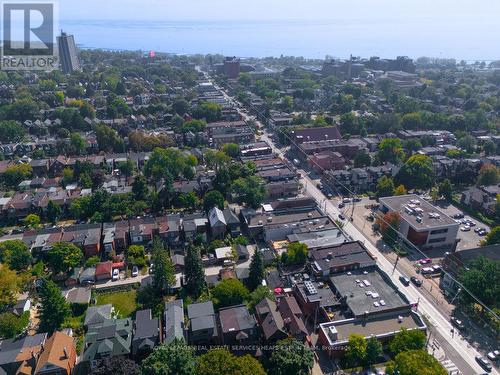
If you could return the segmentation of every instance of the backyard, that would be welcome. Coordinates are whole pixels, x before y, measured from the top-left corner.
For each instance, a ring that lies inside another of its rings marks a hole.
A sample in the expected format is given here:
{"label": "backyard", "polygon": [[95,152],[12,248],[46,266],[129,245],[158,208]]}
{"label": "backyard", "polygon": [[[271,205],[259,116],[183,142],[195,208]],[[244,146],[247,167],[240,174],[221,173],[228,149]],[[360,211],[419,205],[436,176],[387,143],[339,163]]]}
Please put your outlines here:
{"label": "backyard", "polygon": [[119,318],[131,317],[137,309],[136,296],[137,298],[137,291],[134,289],[131,290],[111,293],[101,294],[97,294],[96,298],[97,300],[97,305],[112,304]]}

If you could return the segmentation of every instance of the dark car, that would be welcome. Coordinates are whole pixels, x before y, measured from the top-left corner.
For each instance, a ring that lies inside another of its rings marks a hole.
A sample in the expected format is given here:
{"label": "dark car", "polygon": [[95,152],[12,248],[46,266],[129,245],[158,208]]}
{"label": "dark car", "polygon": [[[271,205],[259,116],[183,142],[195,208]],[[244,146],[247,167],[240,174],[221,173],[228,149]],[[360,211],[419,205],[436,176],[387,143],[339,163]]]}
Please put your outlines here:
{"label": "dark car", "polygon": [[488,372],[489,372],[492,370],[492,366],[490,362],[488,362],[485,358],[480,356],[476,356],[475,358],[478,363],[482,368]]}
{"label": "dark car", "polygon": [[422,286],[422,280],[421,280],[418,278],[414,276],[413,275],[410,279],[413,284],[418,287]]}
{"label": "dark car", "polygon": [[338,206],[340,208],[346,207],[345,206],[345,204],[341,202],[340,202]]}
{"label": "dark car", "polygon": [[338,216],[340,220],[345,220],[346,219],[344,215],[343,214],[339,214]]}
{"label": "dark car", "polygon": [[408,286],[409,286],[410,282],[410,279],[406,277],[401,275],[399,278],[400,281],[403,285]]}
{"label": "dark car", "polygon": [[463,323],[460,319],[458,319],[455,317],[451,317],[450,320],[453,326],[460,330],[464,330],[465,328],[464,324]]}

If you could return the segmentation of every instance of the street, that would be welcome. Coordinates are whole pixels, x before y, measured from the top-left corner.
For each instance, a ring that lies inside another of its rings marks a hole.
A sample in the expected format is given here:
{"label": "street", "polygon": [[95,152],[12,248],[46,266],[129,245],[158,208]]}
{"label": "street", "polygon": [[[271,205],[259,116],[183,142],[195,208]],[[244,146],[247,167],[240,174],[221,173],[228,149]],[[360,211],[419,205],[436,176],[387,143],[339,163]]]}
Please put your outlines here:
{"label": "street", "polygon": [[[465,375],[481,374],[485,371],[477,364],[475,357],[481,354],[458,334],[452,334],[452,326],[449,320],[449,315],[442,313],[428,298],[424,293],[413,285],[411,285],[401,290],[412,303],[418,303],[418,311],[430,323],[429,331],[432,336],[442,347],[446,354],[446,359],[452,361],[459,370]],[[352,239],[362,242],[371,254],[376,257],[379,267],[391,278],[395,285],[399,285],[399,276],[403,274],[385,257],[379,249],[375,246],[349,221],[345,221],[343,232]],[[301,176],[300,180],[306,193],[315,199],[317,203],[331,218],[336,219],[341,212],[317,187],[304,170],[298,170]],[[256,123],[263,132],[260,138],[271,146],[273,152],[281,157],[285,158],[284,154],[274,143],[260,123]],[[248,120],[249,116],[238,107],[240,113],[244,119]],[[221,90],[230,102],[235,102],[228,94]],[[492,368],[491,374],[498,374],[497,368]]]}

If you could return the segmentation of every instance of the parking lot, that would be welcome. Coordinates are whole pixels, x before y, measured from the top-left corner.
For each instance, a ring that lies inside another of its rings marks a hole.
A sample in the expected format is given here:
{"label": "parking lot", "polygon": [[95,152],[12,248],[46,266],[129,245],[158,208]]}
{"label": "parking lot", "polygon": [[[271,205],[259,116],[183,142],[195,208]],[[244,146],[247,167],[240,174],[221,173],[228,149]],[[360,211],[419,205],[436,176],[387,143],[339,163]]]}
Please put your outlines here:
{"label": "parking lot", "polygon": [[[469,220],[476,225],[470,227],[470,231],[463,231],[462,229],[465,225],[461,223],[460,228],[458,235],[460,242],[458,243],[457,250],[462,250],[474,248],[479,246],[481,241],[484,240],[485,236],[481,236],[474,231],[480,228],[484,228],[488,232],[490,231],[490,227],[483,223],[467,215],[465,215],[463,219],[456,219],[461,221],[465,220]],[[438,206],[442,211],[451,217],[452,217],[456,214],[462,212],[457,208],[450,204],[446,206]]]}

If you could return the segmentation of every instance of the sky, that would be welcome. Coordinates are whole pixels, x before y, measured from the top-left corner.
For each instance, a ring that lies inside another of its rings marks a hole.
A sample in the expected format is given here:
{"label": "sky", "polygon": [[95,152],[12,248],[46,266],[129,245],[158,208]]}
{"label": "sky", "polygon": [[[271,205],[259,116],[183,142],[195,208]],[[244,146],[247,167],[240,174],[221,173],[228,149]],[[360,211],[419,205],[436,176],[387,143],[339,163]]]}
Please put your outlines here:
{"label": "sky", "polygon": [[398,20],[409,18],[435,19],[437,23],[442,18],[455,18],[461,27],[476,27],[482,24],[495,25],[496,31],[500,33],[500,0],[306,0],[248,0],[244,1],[232,0],[59,0],[62,20],[153,20],[157,21],[166,20],[290,20],[298,19],[305,20],[323,20],[371,18],[379,18],[387,20]]}

